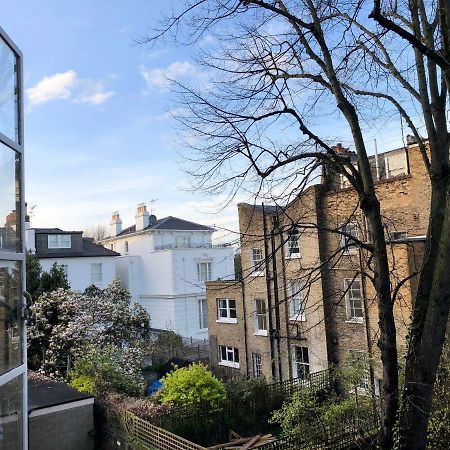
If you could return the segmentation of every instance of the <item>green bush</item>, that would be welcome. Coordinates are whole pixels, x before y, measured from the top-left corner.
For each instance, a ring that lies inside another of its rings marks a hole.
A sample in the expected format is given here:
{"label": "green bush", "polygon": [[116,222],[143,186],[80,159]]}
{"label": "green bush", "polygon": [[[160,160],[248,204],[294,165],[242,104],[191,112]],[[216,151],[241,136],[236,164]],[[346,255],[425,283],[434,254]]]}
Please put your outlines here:
{"label": "green bush", "polygon": [[226,399],[226,392],[222,383],[202,364],[191,364],[190,366],[172,371],[163,378],[163,385],[159,394],[160,401],[164,404],[168,404],[181,407],[190,407],[202,405],[208,405],[214,408],[219,406],[222,401]]}

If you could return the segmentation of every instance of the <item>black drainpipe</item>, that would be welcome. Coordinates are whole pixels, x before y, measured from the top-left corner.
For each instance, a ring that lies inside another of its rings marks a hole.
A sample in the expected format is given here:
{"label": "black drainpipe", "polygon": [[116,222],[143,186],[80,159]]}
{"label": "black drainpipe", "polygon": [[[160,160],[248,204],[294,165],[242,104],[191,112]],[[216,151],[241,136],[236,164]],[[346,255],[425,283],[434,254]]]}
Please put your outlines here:
{"label": "black drainpipe", "polygon": [[270,349],[271,359],[272,377],[275,378],[276,374],[274,343],[273,316],[272,307],[271,284],[270,274],[269,267],[269,249],[267,241],[267,226],[265,212],[264,203],[262,204],[263,216],[264,249],[265,255],[265,271],[266,285],[268,306],[269,320],[269,329]]}

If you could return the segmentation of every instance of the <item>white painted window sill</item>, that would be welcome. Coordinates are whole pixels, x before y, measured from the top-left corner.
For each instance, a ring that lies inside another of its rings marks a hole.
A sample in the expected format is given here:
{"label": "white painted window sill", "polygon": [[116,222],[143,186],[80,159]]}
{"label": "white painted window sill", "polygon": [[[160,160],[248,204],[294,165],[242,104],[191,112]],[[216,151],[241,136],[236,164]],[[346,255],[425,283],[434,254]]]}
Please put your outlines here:
{"label": "white painted window sill", "polygon": [[229,367],[238,369],[240,368],[240,364],[238,363],[226,361],[219,361],[218,365],[221,366]]}
{"label": "white painted window sill", "polygon": [[221,318],[216,320],[216,323],[224,323],[233,324],[237,324],[237,318]]}
{"label": "white painted window sill", "polygon": [[306,317],[303,315],[296,315],[289,318],[289,321],[296,322],[306,322]]}
{"label": "white painted window sill", "polygon": [[268,331],[266,330],[256,330],[254,334],[257,336],[268,336]]}
{"label": "white painted window sill", "polygon": [[264,276],[264,271],[255,271],[251,273],[251,276],[254,277],[260,277]]}
{"label": "white painted window sill", "polygon": [[299,253],[293,253],[295,254],[287,255],[286,254],[285,259],[299,259],[301,258],[301,254]]}
{"label": "white painted window sill", "polygon": [[351,318],[346,320],[346,323],[349,323],[360,324],[364,323],[364,319],[362,317],[360,318]]}

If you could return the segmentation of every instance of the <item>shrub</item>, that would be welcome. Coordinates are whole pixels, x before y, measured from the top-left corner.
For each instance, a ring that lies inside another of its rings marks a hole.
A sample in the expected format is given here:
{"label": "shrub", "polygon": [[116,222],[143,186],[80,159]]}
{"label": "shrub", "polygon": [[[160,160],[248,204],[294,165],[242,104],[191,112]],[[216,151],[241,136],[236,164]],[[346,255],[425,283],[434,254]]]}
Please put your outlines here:
{"label": "shrub", "polygon": [[163,385],[159,397],[162,403],[183,407],[188,407],[197,406],[204,404],[214,407],[218,407],[222,401],[226,399],[226,392],[222,383],[202,364],[193,364],[188,367],[175,370],[166,375],[163,379]]}

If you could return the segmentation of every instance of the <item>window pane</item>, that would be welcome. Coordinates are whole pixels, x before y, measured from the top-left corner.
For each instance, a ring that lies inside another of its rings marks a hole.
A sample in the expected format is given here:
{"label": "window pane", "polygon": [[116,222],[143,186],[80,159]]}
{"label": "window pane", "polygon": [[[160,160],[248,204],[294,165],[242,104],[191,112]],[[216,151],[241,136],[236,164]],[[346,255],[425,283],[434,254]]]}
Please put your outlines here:
{"label": "window pane", "polygon": [[18,142],[18,97],[17,80],[16,57],[12,51],[0,37],[0,124],[0,132],[7,136],[11,140]]}
{"label": "window pane", "polygon": [[22,363],[21,348],[21,324],[20,315],[22,302],[21,297],[21,265],[17,262],[0,260],[0,374],[4,373],[13,368],[18,366]]}
{"label": "window pane", "polygon": [[22,428],[23,424],[22,409],[22,398],[23,386],[22,377],[20,376],[0,387],[0,448],[10,450],[22,449],[22,440],[23,432]]}
{"label": "window pane", "polygon": [[19,189],[20,173],[20,156],[14,151],[0,142],[0,251],[9,252],[20,252],[20,193]]}

